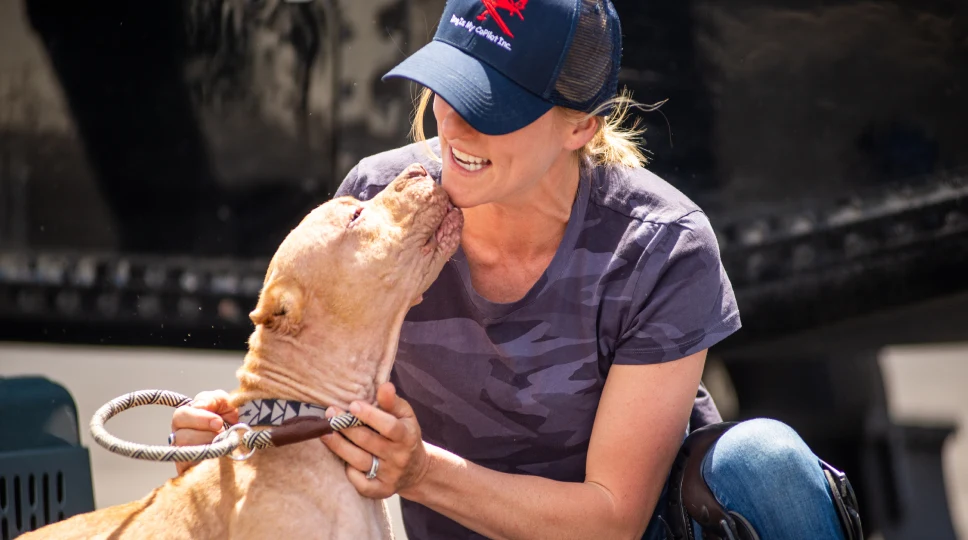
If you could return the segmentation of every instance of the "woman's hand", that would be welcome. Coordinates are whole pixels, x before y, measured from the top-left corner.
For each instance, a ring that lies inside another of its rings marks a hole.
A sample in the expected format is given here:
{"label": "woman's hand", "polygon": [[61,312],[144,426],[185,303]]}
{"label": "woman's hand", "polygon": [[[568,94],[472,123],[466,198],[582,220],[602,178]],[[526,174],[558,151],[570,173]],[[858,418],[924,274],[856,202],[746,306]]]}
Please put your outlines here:
{"label": "woman's hand", "polygon": [[[395,388],[391,383],[385,383],[377,389],[377,401],[379,408],[367,403],[353,402],[349,411],[367,425],[323,436],[322,440],[327,447],[346,462],[347,478],[361,495],[371,498],[385,498],[414,486],[418,484],[427,471],[429,460],[422,438],[419,424],[409,403],[396,395]],[[374,456],[380,461],[376,477],[371,480],[366,479]],[[327,412],[327,418],[345,412],[331,407]]]}
{"label": "woman's hand", "polygon": [[[239,415],[238,410],[230,405],[228,393],[222,390],[200,392],[190,404],[176,409],[172,416],[171,431],[175,438],[174,446],[188,446],[210,444],[223,429],[223,421],[233,425],[238,422]],[[195,464],[190,462],[176,462],[176,468],[179,475]]]}

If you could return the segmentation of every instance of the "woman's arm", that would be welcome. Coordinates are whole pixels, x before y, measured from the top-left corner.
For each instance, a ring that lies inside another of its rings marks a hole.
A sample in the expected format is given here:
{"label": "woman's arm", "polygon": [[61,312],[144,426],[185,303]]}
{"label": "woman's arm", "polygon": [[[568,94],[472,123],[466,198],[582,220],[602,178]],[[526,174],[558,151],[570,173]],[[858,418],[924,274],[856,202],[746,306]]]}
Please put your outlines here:
{"label": "woman's arm", "polygon": [[[494,538],[640,538],[647,525],[683,437],[703,369],[706,354],[704,350],[680,360],[650,365],[612,365],[607,378],[591,436],[584,483],[559,482],[535,476],[501,473],[470,463],[451,453],[423,442],[412,410],[405,400],[396,396],[391,385],[385,385],[377,395],[381,410],[365,404],[353,404],[351,411],[372,428],[353,428],[340,435],[323,437],[327,445],[347,462],[348,478],[364,496],[386,497],[394,493],[426,506],[486,536]],[[366,480],[364,474],[371,466],[371,453],[381,459],[379,474],[375,480]]]}

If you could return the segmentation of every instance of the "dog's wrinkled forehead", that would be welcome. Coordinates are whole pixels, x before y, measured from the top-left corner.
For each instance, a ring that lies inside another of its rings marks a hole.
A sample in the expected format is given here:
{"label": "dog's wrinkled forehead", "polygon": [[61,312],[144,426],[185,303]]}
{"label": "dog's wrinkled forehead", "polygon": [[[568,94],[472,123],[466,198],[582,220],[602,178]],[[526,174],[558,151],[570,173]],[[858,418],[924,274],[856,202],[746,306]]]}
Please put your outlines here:
{"label": "dog's wrinkled forehead", "polygon": [[272,264],[275,270],[296,275],[319,272],[318,265],[343,266],[335,257],[350,258],[359,262],[361,257],[354,255],[372,252],[376,254],[413,247],[413,242],[400,242],[404,236],[429,234],[446,212],[446,194],[426,173],[425,169],[417,164],[406,169],[383,190],[369,201],[361,201],[349,195],[329,200],[311,211],[289,234],[276,251]]}
{"label": "dog's wrinkled forehead", "polygon": [[277,272],[281,271],[299,273],[300,268],[307,269],[306,265],[312,265],[317,261],[321,261],[331,254],[355,208],[355,204],[349,201],[331,200],[319,206],[306,215],[294,229],[287,235],[274,254],[271,265]]}

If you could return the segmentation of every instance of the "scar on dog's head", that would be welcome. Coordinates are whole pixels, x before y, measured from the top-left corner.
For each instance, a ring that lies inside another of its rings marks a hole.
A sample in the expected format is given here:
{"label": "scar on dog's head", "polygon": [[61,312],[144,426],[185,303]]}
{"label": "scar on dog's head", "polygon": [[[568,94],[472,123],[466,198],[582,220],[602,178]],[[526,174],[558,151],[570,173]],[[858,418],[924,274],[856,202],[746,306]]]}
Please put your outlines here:
{"label": "scar on dog's head", "polygon": [[262,290],[257,306],[249,315],[251,321],[257,326],[261,324],[268,330],[285,335],[295,336],[301,328],[305,297],[302,289],[295,280],[284,277],[274,277]]}

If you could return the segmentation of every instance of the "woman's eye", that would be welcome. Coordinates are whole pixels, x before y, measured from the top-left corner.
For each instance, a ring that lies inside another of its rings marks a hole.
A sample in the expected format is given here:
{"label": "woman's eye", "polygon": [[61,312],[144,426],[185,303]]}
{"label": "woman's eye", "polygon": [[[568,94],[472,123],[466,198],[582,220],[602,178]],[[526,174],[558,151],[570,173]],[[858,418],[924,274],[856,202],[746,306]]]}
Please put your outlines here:
{"label": "woman's eye", "polygon": [[351,219],[351,222],[355,221],[361,214],[363,210],[363,208],[362,207],[358,207],[355,211]]}

